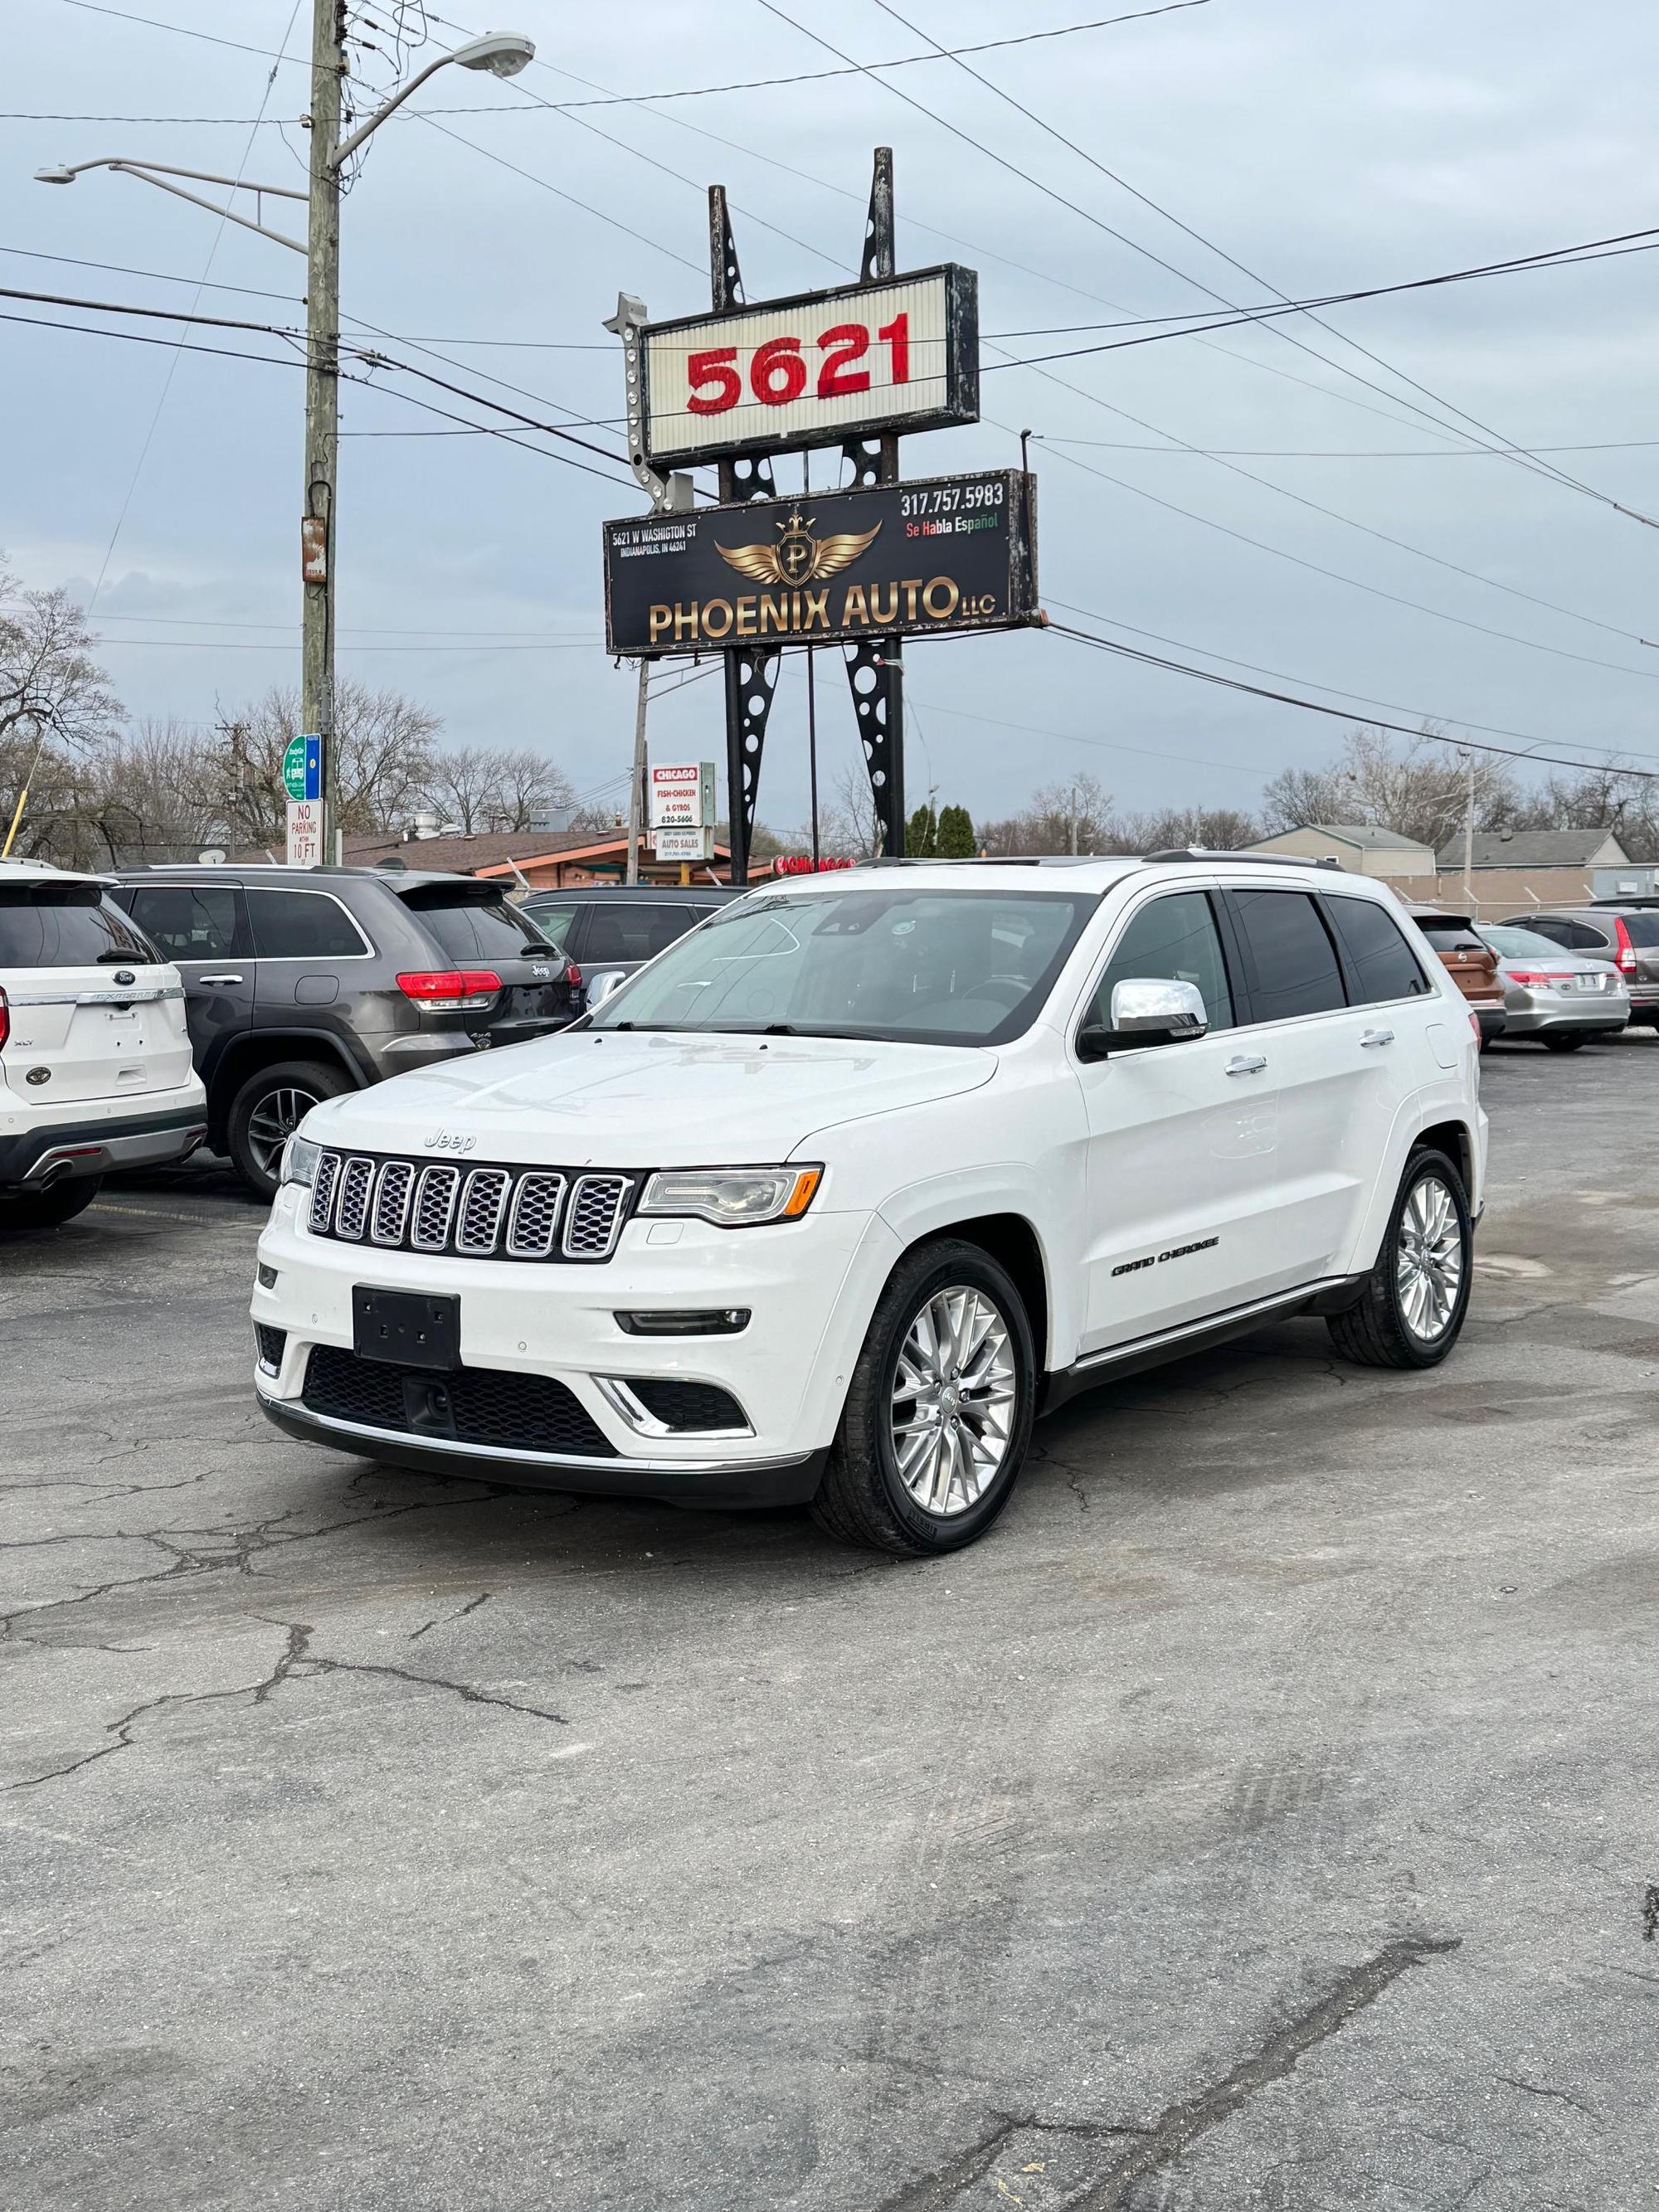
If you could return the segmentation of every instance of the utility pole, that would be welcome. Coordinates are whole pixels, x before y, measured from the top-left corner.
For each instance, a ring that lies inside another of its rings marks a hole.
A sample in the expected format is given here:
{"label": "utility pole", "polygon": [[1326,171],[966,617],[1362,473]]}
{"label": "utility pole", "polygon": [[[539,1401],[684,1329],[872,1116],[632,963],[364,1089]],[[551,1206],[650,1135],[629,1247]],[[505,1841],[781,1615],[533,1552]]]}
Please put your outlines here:
{"label": "utility pole", "polygon": [[335,726],[334,638],[335,486],[337,454],[340,179],[337,160],[342,102],[345,0],[313,0],[313,46],[307,254],[307,327],[302,551],[301,730],[320,740],[319,853],[323,864],[333,860],[335,809],[332,793]]}
{"label": "utility pole", "polygon": [[643,809],[642,802],[647,769],[647,719],[650,661],[641,659],[639,664],[637,696],[632,773],[630,781],[628,829],[629,842],[626,881],[629,887],[637,886]]}

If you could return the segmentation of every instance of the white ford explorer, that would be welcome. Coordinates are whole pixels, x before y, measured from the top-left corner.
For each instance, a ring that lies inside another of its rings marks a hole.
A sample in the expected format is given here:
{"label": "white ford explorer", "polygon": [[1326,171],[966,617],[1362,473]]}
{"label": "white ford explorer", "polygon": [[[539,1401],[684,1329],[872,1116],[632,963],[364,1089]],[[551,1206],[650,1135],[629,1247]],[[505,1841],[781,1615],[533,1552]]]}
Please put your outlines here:
{"label": "white ford explorer", "polygon": [[1305,863],[1182,854],[1055,863],[884,864],[750,892],[668,949],[580,1023],[555,1036],[325,1102],[294,1138],[258,1260],[256,1387],[267,1414],[291,1437],[452,1474],[713,1505],[808,1501],[830,1529],[892,1553],[942,1553],[979,1536],[1009,1499],[1036,1416],[1073,1392],[1287,1315],[1322,1314],[1343,1354],[1377,1367],[1427,1368],[1451,1350],[1468,1304],[1486,1145],[1474,1027],[1454,983],[1386,887]]}
{"label": "white ford explorer", "polygon": [[181,980],[112,899],[103,881],[33,861],[0,860],[0,1232],[56,1226],[84,1210],[110,1169],[167,1164],[186,1158],[208,1133],[205,1094],[193,1068]]}

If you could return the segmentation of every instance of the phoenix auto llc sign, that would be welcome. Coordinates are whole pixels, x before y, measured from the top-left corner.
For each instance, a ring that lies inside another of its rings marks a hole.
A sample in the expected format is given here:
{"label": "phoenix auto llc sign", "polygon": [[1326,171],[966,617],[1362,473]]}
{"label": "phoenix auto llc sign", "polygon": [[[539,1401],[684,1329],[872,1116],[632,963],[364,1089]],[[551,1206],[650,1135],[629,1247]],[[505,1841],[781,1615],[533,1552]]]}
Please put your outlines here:
{"label": "phoenix auto llc sign", "polygon": [[754,641],[758,644],[812,643],[884,635],[921,635],[1018,626],[1036,619],[1033,478],[1018,471],[997,471],[608,523],[605,528],[608,650],[619,656],[688,653]]}

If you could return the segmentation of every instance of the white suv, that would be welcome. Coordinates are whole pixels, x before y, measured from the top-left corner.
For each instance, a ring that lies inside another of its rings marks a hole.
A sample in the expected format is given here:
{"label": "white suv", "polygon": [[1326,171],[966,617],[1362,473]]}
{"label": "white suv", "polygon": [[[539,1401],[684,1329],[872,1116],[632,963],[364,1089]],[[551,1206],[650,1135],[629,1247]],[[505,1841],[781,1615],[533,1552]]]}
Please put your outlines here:
{"label": "white suv", "polygon": [[173,1163],[186,1157],[206,1135],[205,1097],[193,1068],[181,981],[108,896],[103,881],[30,861],[0,861],[0,1232],[58,1225],[84,1210],[109,1169]]}
{"label": "white suv", "polygon": [[256,1389],[269,1416],[291,1436],[446,1472],[709,1504],[809,1501],[831,1529],[893,1553],[937,1553],[977,1537],[1008,1500],[1037,1414],[1076,1391],[1289,1314],[1322,1314],[1343,1353],[1376,1366],[1429,1367],[1449,1352],[1465,1317],[1486,1146],[1474,1028],[1455,985],[1386,888],[1309,864],[1185,854],[1061,863],[884,864],[750,893],[661,954],[601,1006],[558,1036],[324,1103],[295,1136],[258,1261]]}

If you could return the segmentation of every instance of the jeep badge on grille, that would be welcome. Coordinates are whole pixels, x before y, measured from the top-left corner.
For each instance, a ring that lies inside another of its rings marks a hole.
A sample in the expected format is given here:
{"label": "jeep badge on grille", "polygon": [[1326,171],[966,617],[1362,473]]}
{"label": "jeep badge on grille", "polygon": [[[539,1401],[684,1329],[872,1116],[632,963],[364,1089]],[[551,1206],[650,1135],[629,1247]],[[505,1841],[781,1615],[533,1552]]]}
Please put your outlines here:
{"label": "jeep badge on grille", "polygon": [[475,1148],[477,1139],[475,1135],[451,1133],[440,1129],[425,1139],[425,1149],[465,1155]]}

